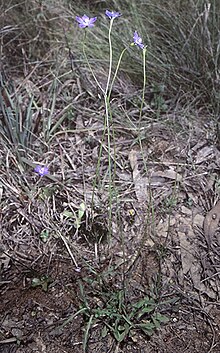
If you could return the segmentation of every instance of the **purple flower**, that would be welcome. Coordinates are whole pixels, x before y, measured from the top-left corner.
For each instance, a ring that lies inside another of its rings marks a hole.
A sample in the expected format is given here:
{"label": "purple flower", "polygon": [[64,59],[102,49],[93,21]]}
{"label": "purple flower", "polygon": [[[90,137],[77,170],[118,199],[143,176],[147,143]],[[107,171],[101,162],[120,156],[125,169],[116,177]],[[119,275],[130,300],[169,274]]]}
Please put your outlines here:
{"label": "purple flower", "polygon": [[94,23],[97,19],[97,17],[90,18],[86,15],[84,14],[82,17],[76,16],[76,20],[78,23],[80,28],[93,27],[94,25]]}
{"label": "purple flower", "polygon": [[121,16],[122,15],[118,12],[116,12],[107,10],[106,9],[105,14],[109,19],[113,19]]}
{"label": "purple flower", "polygon": [[142,42],[142,38],[139,36],[137,31],[135,31],[134,34],[133,38],[134,42],[134,44],[138,46],[142,49],[144,49],[144,46]]}
{"label": "purple flower", "polygon": [[34,171],[40,175],[38,176],[43,176],[47,174],[48,174],[48,167],[44,166],[42,167],[38,165],[38,166],[35,167]]}

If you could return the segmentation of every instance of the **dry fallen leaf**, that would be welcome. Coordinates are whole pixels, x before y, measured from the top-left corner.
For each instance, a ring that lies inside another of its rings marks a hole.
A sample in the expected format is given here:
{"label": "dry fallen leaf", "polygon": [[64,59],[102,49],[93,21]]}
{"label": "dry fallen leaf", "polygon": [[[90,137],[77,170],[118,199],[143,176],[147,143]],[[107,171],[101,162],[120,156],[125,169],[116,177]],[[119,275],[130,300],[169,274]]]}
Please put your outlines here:
{"label": "dry fallen leaf", "polygon": [[204,233],[209,249],[211,246],[212,240],[215,233],[217,231],[220,219],[220,199],[216,204],[206,215],[204,222],[204,227],[203,225]]}
{"label": "dry fallen leaf", "polygon": [[184,275],[188,273],[193,265],[195,260],[195,248],[194,241],[195,235],[191,226],[188,221],[188,219],[181,218],[181,225],[179,228],[178,233],[179,243],[180,241],[181,258],[183,273]]}
{"label": "dry fallen leaf", "polygon": [[214,151],[214,147],[212,146],[206,146],[204,147],[198,151],[195,161],[195,164],[201,164],[202,162],[206,162],[206,161],[211,159],[213,158],[215,154]]}
{"label": "dry fallen leaf", "polygon": [[153,173],[152,177],[157,176],[157,177],[161,177],[173,180],[178,182],[182,182],[183,178],[182,175],[181,175],[174,170],[170,168],[171,169],[168,169],[164,171],[159,171],[154,175]]}
{"label": "dry fallen leaf", "polygon": [[142,177],[138,168],[138,162],[137,153],[135,150],[131,150],[129,154],[129,161],[132,169],[132,173],[134,185],[135,193],[138,201],[141,202],[147,202],[149,199],[148,191],[148,187],[147,178]]}

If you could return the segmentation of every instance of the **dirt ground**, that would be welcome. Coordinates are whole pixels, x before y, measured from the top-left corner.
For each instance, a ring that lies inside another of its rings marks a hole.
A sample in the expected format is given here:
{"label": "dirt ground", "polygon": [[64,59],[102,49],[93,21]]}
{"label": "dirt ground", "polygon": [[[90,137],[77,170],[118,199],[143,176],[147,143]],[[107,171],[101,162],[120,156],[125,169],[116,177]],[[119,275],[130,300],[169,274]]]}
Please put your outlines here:
{"label": "dirt ground", "polygon": [[[32,289],[29,282],[31,275],[13,265],[3,279],[11,283],[1,285],[1,299],[0,309],[2,314],[1,321],[1,341],[0,352],[82,352],[83,328],[83,321],[79,316],[72,320],[63,328],[61,327],[64,321],[68,320],[75,311],[79,303],[77,297],[78,289],[77,283],[79,276],[70,265],[58,259],[54,262],[51,274],[54,281],[49,290],[45,292],[40,288]],[[166,308],[166,312],[170,314],[170,321],[155,333],[151,338],[147,339],[137,333],[133,340],[126,342],[119,348],[111,337],[101,338],[98,327],[94,328],[90,340],[88,352],[166,352],[171,351],[176,353],[181,352],[219,352],[220,347],[218,342],[219,334],[219,309],[217,305],[210,303],[202,307],[201,303],[191,294],[172,289],[179,298],[178,303],[171,308]]]}
{"label": "dirt ground", "polygon": [[[77,298],[78,288],[77,283],[79,276],[67,262],[58,259],[54,262],[51,274],[54,282],[46,293],[40,288],[33,289],[29,283],[31,275],[14,266],[9,269],[2,279],[0,309],[2,314],[1,319],[1,341],[0,352],[82,352],[82,345],[84,326],[81,318],[77,317],[72,320],[62,329],[61,325],[75,313],[79,303]],[[176,353],[181,352],[219,352],[219,307],[211,302],[205,305],[200,303],[193,294],[183,292],[173,286],[173,291],[170,295],[175,294],[179,299],[178,303],[171,308],[166,308],[166,314],[169,313],[170,321],[155,333],[151,338],[147,339],[139,334],[130,341],[125,342],[122,347],[117,347],[111,336],[101,339],[98,327],[94,328],[90,340],[88,352],[166,352],[171,351]]]}

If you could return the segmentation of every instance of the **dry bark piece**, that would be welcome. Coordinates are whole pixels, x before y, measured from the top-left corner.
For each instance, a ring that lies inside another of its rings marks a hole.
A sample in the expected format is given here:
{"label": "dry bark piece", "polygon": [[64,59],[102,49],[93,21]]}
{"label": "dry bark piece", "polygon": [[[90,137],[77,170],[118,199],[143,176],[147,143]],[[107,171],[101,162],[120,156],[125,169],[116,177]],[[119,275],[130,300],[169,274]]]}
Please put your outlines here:
{"label": "dry bark piece", "polygon": [[207,213],[205,218],[204,221],[204,227],[203,225],[204,233],[205,237],[209,248],[210,248],[213,238],[214,235],[218,228],[219,223],[220,219],[220,199],[213,208]]}

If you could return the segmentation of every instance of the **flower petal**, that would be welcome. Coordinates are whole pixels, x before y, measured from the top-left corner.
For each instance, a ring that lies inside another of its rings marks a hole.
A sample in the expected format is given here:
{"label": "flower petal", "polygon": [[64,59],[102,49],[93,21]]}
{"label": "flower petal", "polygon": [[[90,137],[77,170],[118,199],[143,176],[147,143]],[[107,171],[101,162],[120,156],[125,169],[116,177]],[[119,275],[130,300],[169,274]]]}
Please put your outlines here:
{"label": "flower petal", "polygon": [[97,17],[92,17],[94,18],[90,18],[90,24],[95,22],[97,19]]}
{"label": "flower petal", "polygon": [[134,42],[134,44],[138,46],[142,49],[144,49],[144,44],[142,42],[142,38],[139,36],[137,31],[135,31],[134,34],[133,38]]}
{"label": "flower petal", "polygon": [[106,9],[105,14],[109,19],[120,17],[122,15],[118,12],[116,12],[107,10]]}
{"label": "flower petal", "polygon": [[44,175],[48,174],[48,167],[44,166],[43,167],[38,165],[38,166],[35,167],[34,171],[40,175],[40,176],[44,176]]}

